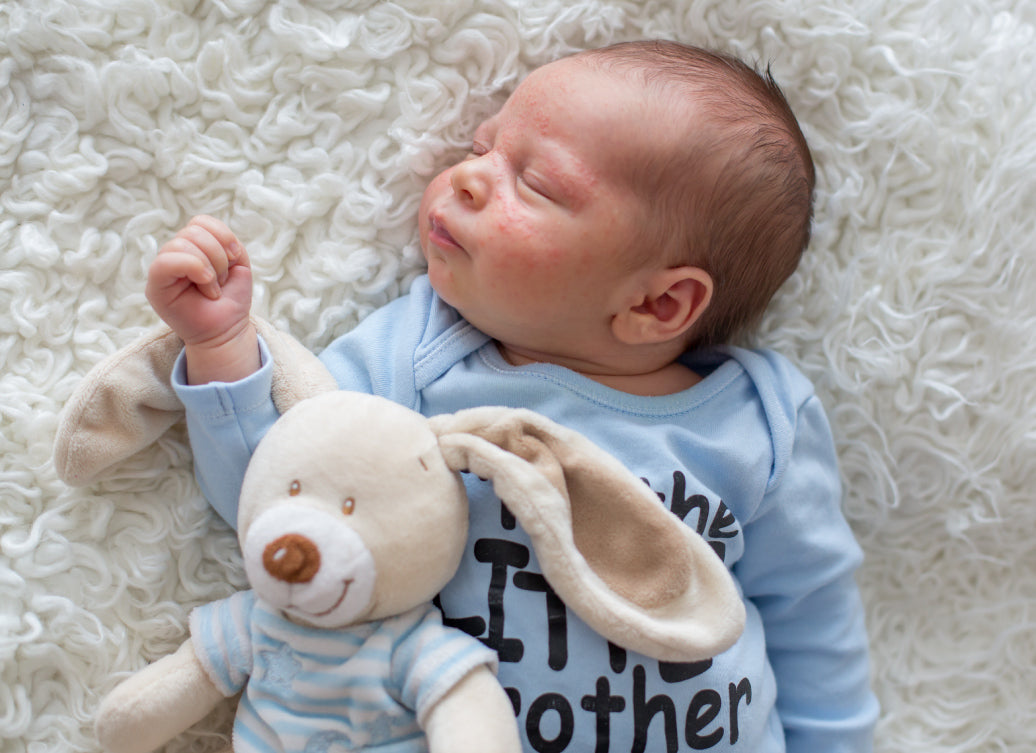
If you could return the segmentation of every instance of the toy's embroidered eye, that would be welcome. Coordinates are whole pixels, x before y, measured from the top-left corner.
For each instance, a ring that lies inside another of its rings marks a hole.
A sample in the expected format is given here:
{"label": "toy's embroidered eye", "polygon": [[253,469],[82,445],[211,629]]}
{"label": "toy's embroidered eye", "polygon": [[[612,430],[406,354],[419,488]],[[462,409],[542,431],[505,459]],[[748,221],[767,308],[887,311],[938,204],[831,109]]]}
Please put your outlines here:
{"label": "toy's embroidered eye", "polygon": [[341,510],[344,515],[352,515],[355,510],[356,504],[355,499],[351,497],[347,497],[343,502]]}
{"label": "toy's embroidered eye", "polygon": [[293,480],[290,485],[289,490],[289,496],[298,496],[301,492],[302,487],[300,481],[296,480]]}

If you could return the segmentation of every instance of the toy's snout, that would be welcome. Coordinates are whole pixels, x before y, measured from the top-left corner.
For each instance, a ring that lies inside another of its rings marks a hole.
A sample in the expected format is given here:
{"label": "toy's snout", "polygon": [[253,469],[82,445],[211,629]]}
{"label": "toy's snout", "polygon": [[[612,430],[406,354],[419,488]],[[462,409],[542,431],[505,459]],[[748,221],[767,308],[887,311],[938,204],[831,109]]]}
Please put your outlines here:
{"label": "toy's snout", "polygon": [[254,590],[263,600],[300,621],[321,627],[340,626],[364,619],[371,607],[378,573],[371,553],[362,537],[343,517],[325,510],[302,504],[280,504],[259,515],[243,533],[241,541],[247,575]]}
{"label": "toy's snout", "polygon": [[262,561],[265,570],[277,580],[294,584],[311,582],[319,571],[321,563],[320,550],[316,543],[304,535],[293,533],[284,535],[269,543],[264,549]]}

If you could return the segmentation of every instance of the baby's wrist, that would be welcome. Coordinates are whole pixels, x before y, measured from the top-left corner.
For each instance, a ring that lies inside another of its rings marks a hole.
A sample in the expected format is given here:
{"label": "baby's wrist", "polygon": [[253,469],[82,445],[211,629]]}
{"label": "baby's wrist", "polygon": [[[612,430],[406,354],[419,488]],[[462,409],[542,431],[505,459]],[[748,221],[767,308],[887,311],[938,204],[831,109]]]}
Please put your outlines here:
{"label": "baby's wrist", "polygon": [[227,339],[214,342],[189,344],[185,345],[186,371],[187,383],[193,385],[205,384],[211,382],[234,382],[245,378],[258,371],[261,366],[261,359],[257,333],[251,322],[246,322],[244,327]]}

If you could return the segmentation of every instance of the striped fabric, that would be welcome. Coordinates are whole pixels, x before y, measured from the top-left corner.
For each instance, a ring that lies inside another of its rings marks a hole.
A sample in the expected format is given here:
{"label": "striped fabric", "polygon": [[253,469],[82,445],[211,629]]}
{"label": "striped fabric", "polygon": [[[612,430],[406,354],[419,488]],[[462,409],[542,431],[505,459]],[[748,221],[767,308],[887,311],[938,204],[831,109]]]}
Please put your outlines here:
{"label": "striped fabric", "polygon": [[234,751],[297,751],[301,753],[327,753],[365,749],[388,753],[406,753],[428,750],[421,728],[426,713],[457,682],[481,663],[496,668],[496,654],[477,640],[457,630],[443,626],[440,613],[430,603],[386,620],[335,630],[306,627],[291,622],[247,591],[196,609],[191,613],[191,633],[196,653],[213,682],[228,697],[245,688],[234,727]]}

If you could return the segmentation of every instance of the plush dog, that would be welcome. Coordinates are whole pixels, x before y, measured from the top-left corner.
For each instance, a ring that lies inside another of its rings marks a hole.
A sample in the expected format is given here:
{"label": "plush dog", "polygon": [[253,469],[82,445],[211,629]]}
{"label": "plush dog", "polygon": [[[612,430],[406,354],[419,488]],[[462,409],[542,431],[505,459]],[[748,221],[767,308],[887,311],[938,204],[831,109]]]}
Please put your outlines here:
{"label": "plush dog", "polygon": [[[456,571],[467,537],[467,500],[460,474],[467,470],[487,479],[532,540],[545,577],[567,606],[614,644],[668,661],[698,661],[727,649],[741,633],[743,605],[727,570],[705,541],[664,509],[644,483],[582,436],[530,411],[488,407],[428,418],[382,398],[337,390],[319,361],[289,337],[259,323],[278,365],[273,396],[283,415],[258,446],[246,472],[239,505],[238,535],[251,590],[193,611],[190,638],[177,652],[156,662],[117,686],[100,707],[96,729],[103,746],[117,753],[152,750],[202,718],[224,697],[243,690],[234,730],[234,749],[327,750],[333,743],[354,751],[398,742],[398,751],[520,751],[513,710],[493,673],[496,656],[474,638],[444,625],[431,600]],[[137,342],[99,365],[78,388],[63,417],[56,447],[57,470],[70,483],[89,483],[155,439],[180,418],[180,409],[167,383],[178,344],[170,333]]]}

